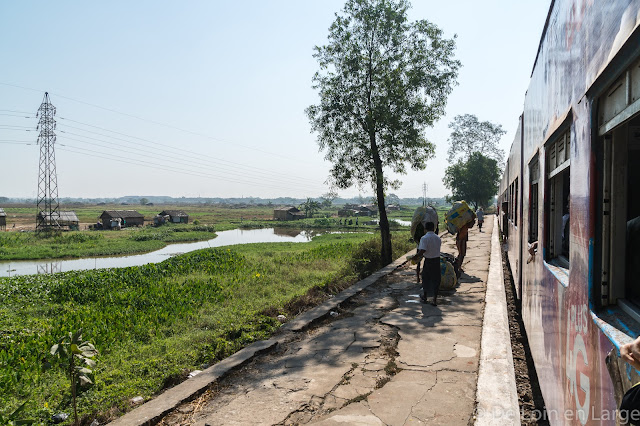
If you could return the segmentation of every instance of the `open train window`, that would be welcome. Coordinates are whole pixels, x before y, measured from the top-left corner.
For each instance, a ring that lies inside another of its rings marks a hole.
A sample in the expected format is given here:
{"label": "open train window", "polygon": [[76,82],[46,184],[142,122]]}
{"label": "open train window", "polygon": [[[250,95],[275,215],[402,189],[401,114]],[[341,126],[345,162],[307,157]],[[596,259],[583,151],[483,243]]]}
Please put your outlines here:
{"label": "open train window", "polygon": [[603,214],[602,226],[603,256],[603,284],[608,283],[610,287],[609,303],[624,298],[640,307],[640,199],[637,195],[640,187],[640,129],[640,113],[628,122],[617,127],[603,137],[603,192],[602,196]]}
{"label": "open train window", "polygon": [[599,186],[599,205],[603,208],[598,219],[601,226],[599,238],[601,242],[601,293],[603,305],[616,303],[626,311],[640,321],[640,268],[640,199],[637,195],[640,187],[640,119],[640,61],[636,61],[600,98],[598,104],[599,143],[602,177]]}
{"label": "open train window", "polygon": [[560,267],[569,268],[570,224],[570,212],[569,208],[570,200],[570,150],[571,140],[569,128],[547,144],[545,148],[546,156],[546,173],[548,197],[549,202],[546,208],[546,223],[547,237],[545,246],[546,250],[546,260],[551,262]]}
{"label": "open train window", "polygon": [[529,164],[529,208],[529,243],[532,243],[538,240],[538,210],[539,204],[538,200],[539,178],[540,177],[539,170],[539,159],[537,153],[536,155]]}

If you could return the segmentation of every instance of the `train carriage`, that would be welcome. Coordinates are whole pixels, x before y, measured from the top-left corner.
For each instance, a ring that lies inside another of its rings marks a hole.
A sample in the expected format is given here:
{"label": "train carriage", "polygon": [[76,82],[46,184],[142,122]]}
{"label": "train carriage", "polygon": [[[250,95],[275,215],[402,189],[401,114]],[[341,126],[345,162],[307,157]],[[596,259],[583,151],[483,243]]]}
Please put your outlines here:
{"label": "train carriage", "polygon": [[640,0],[554,0],[551,4],[537,53],[516,136],[507,161],[498,196],[499,218],[517,291],[522,303],[522,313],[550,424],[614,424],[620,392],[639,380],[637,372],[619,360],[619,347],[640,334],[640,263],[637,231],[640,227],[640,46]]}

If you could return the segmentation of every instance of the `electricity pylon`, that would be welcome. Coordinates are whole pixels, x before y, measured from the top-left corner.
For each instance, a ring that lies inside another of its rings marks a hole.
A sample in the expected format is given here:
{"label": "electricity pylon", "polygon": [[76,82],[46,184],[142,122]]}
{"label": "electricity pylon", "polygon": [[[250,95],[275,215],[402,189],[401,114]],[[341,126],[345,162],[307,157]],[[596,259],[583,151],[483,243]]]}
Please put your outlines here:
{"label": "electricity pylon", "polygon": [[37,232],[45,231],[60,227],[58,220],[60,215],[59,210],[58,191],[56,170],[54,145],[56,140],[55,130],[56,124],[54,117],[56,113],[56,109],[50,102],[48,93],[46,92],[36,115],[39,119],[38,128],[40,131],[38,138],[38,142],[40,149],[38,188],[36,227]]}
{"label": "electricity pylon", "polygon": [[427,190],[428,188],[426,182],[422,184],[423,198],[423,207],[426,207],[427,205]]}

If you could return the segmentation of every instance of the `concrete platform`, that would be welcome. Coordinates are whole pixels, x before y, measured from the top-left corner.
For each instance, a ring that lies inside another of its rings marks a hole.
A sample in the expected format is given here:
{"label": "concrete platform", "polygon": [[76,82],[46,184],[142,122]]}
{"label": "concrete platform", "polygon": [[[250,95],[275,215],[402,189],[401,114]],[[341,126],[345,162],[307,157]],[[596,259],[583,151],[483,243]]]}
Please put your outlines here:
{"label": "concrete platform", "polygon": [[[484,233],[472,228],[461,283],[453,294],[442,297],[438,306],[420,303],[414,267],[403,263],[404,257],[323,305],[287,324],[273,340],[259,343],[236,354],[234,362],[221,363],[168,391],[113,423],[117,425],[153,424],[162,418],[162,424],[226,425],[349,424],[393,425],[416,424],[467,425],[478,420],[479,424],[514,424],[512,419],[493,419],[487,414],[512,407],[515,396],[515,386],[497,386],[513,376],[508,328],[500,309],[506,310],[505,293],[499,294],[500,276],[489,272],[490,254],[499,249],[493,221],[487,220]],[[443,240],[443,251],[455,254],[454,239],[447,235]],[[501,266],[501,261],[491,256],[491,266]],[[338,317],[326,315],[331,310],[338,312]],[[489,306],[485,313],[485,293]]]}

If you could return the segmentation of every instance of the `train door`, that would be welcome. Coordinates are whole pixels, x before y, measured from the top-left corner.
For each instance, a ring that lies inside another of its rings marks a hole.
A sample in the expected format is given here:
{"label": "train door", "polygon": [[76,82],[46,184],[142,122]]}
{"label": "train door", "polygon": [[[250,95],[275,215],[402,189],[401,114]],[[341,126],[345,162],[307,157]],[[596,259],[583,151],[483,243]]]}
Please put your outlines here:
{"label": "train door", "polygon": [[602,305],[616,304],[640,321],[640,196],[640,97],[640,60],[630,67],[609,89],[600,99],[598,112],[600,155],[599,160],[602,172],[599,195],[601,210],[599,220],[602,226],[599,237],[601,242],[601,293]]}

